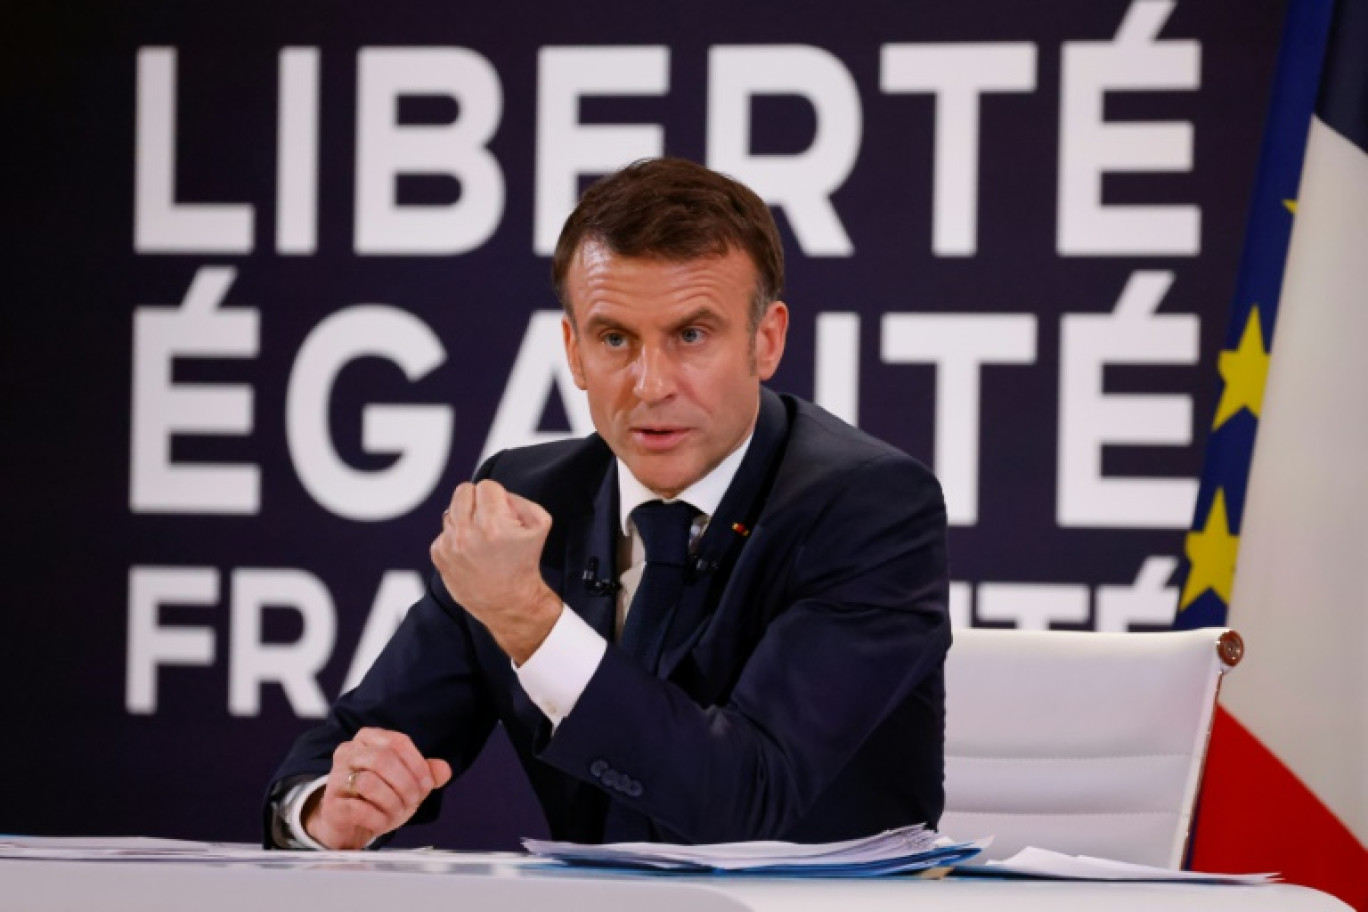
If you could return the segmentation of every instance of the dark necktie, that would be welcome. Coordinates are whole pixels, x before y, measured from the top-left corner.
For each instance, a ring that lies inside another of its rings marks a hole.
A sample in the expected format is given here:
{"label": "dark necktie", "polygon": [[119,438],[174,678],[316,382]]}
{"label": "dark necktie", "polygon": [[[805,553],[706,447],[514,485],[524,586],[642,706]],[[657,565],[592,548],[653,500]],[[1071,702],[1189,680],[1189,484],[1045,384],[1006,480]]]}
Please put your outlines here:
{"label": "dark necktie", "polygon": [[633,597],[620,640],[622,648],[653,670],[669,617],[682,591],[692,522],[698,511],[686,502],[650,501],[635,508],[631,515],[645,547],[645,568]]}

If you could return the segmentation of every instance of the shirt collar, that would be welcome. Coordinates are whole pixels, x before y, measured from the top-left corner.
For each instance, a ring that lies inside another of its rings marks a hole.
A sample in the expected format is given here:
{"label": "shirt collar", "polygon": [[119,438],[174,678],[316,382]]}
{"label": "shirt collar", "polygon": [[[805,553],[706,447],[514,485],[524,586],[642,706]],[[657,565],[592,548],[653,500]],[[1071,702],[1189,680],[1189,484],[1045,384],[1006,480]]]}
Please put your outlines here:
{"label": "shirt collar", "polygon": [[[753,438],[753,431],[737,448],[711,471],[667,502],[685,501],[708,517],[715,513],[741,464]],[[618,458],[619,529],[624,536],[629,534],[629,522],[632,510],[644,503],[662,498],[637,480],[622,460]]]}

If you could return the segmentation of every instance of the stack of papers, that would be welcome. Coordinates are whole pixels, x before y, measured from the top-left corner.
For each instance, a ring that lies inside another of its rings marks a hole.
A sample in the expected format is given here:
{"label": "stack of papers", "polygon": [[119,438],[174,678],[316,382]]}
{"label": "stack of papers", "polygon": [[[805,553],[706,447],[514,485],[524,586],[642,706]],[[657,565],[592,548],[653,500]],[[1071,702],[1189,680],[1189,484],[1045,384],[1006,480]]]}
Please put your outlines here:
{"label": "stack of papers", "polygon": [[918,824],[859,839],[820,844],[761,841],[700,845],[652,843],[622,843],[598,845],[525,839],[522,844],[532,854],[567,864],[688,873],[725,873],[827,877],[863,877],[917,872],[953,866],[981,853],[987,841],[956,843]]}

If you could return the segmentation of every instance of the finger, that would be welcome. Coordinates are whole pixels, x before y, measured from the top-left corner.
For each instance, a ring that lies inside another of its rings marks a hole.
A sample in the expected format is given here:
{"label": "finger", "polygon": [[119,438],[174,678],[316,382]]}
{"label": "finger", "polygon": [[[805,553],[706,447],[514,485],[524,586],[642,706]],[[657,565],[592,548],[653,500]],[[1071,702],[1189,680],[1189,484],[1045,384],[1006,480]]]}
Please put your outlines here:
{"label": "finger", "polygon": [[427,759],[427,763],[430,773],[437,788],[445,786],[451,779],[453,775],[452,769],[449,763],[442,759]]}
{"label": "finger", "polygon": [[362,826],[373,834],[388,831],[387,823],[394,815],[375,800],[384,800],[381,789],[388,790],[376,776],[369,785],[363,780],[367,777],[363,771],[334,767],[330,774],[315,816],[327,832],[337,834],[349,845],[341,846],[333,839],[322,839],[323,843],[337,847],[350,847],[351,837],[346,835],[353,827]]}
{"label": "finger", "polygon": [[398,797],[403,806],[411,808],[416,807],[430,790],[423,785],[424,780],[431,780],[426,764],[422,762],[422,772],[417,777],[393,750],[379,753],[366,759],[363,767],[364,771],[372,773],[386,784]]}
{"label": "finger", "polygon": [[315,816],[320,827],[306,828],[316,833],[320,830],[337,834],[337,839],[320,838],[321,843],[335,847],[360,849],[364,847],[377,836],[395,829],[404,822],[366,800],[343,798],[329,801],[326,797]]}
{"label": "finger", "polygon": [[337,815],[342,829],[358,829],[366,834],[351,848],[363,848],[378,836],[395,829],[406,821],[401,819],[397,820],[376,806],[364,800],[339,801],[340,807]]}
{"label": "finger", "polygon": [[434,787],[429,768],[423,755],[408,735],[396,731],[393,735],[393,745],[396,751],[396,756],[405,766],[415,781],[423,791],[424,795]]}
{"label": "finger", "polygon": [[362,849],[377,836],[393,828],[389,826],[387,816],[377,808],[363,801],[345,799],[331,794],[331,784],[325,791],[323,798],[311,812],[307,812],[302,822],[306,833],[327,847],[335,849]]}
{"label": "finger", "polygon": [[348,756],[349,768],[372,770],[385,779],[406,802],[415,805],[423,799],[433,786],[429,769],[421,753],[406,734],[389,730],[370,728],[359,731],[355,741],[362,746]]}
{"label": "finger", "polygon": [[507,503],[512,513],[523,526],[533,530],[540,531],[550,527],[552,520],[551,516],[539,503],[507,491]]}
{"label": "finger", "polygon": [[401,824],[410,816],[417,803],[409,801],[381,776],[371,769],[363,769],[348,774],[344,788],[343,798],[347,799],[343,804],[372,806],[383,814],[385,822],[392,828]]}
{"label": "finger", "polygon": [[394,733],[390,730],[376,727],[361,727],[353,737],[353,743],[361,747],[381,748],[387,745],[390,737]]}
{"label": "finger", "polygon": [[475,487],[476,497],[476,516],[484,525],[505,525],[514,517],[508,501],[509,493],[498,483],[489,479],[481,480]]}
{"label": "finger", "polygon": [[332,757],[332,767],[330,771],[330,775],[341,769],[344,775],[348,771],[353,768],[355,755],[364,748],[354,738],[353,740],[341,743],[334,749]]}
{"label": "finger", "polygon": [[448,511],[447,520],[456,525],[473,519],[475,508],[475,487],[469,483],[461,483],[454,492]]}
{"label": "finger", "polygon": [[[426,791],[431,789],[430,775],[425,759],[410,737],[402,732],[375,728],[364,728],[358,732],[357,740],[378,752],[392,752],[395,758],[405,766],[415,782],[419,783]],[[370,767],[370,763],[360,763],[361,766]]]}

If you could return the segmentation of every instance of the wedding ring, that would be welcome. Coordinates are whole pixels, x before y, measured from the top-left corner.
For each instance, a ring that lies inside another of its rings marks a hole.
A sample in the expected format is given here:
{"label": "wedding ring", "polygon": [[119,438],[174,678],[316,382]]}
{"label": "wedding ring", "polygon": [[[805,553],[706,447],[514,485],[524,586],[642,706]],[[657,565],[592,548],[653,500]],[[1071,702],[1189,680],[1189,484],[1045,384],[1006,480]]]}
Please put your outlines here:
{"label": "wedding ring", "polygon": [[362,771],[358,769],[354,769],[349,774],[346,780],[346,787],[345,791],[348,798],[361,798],[356,786],[356,782],[357,778]]}

